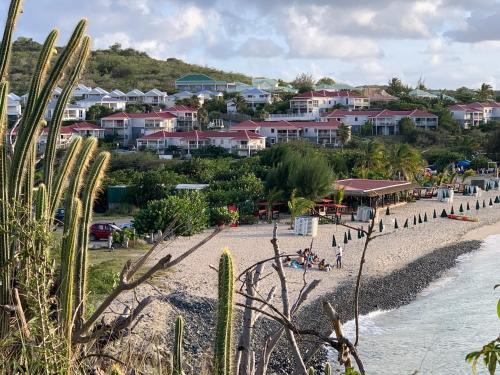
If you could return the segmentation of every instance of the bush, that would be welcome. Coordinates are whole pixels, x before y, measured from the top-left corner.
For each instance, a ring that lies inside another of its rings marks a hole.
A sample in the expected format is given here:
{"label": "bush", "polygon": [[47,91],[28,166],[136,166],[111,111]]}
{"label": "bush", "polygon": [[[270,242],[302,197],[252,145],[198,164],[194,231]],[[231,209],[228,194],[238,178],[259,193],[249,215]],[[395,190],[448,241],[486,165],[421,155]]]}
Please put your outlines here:
{"label": "bush", "polygon": [[118,285],[119,279],[119,273],[117,272],[111,271],[108,262],[113,264],[113,261],[107,261],[99,264],[90,266],[88,272],[88,280],[89,284],[88,287],[90,292],[96,295],[104,295],[109,293]]}
{"label": "bush", "polygon": [[208,208],[203,194],[196,192],[190,192],[180,195],[170,196],[164,199],[151,201],[134,216],[134,223],[137,233],[142,234],[148,234],[152,232],[162,231],[166,229],[169,224],[176,220],[174,232],[180,235],[190,235],[198,233],[207,227],[208,219]]}
{"label": "bush", "polygon": [[210,223],[217,225],[229,224],[234,223],[238,221],[239,216],[238,212],[234,212],[230,211],[227,207],[216,207],[210,209]]}
{"label": "bush", "polygon": [[239,224],[242,225],[250,225],[257,224],[258,222],[258,218],[253,215],[242,215],[241,217],[240,215]]}

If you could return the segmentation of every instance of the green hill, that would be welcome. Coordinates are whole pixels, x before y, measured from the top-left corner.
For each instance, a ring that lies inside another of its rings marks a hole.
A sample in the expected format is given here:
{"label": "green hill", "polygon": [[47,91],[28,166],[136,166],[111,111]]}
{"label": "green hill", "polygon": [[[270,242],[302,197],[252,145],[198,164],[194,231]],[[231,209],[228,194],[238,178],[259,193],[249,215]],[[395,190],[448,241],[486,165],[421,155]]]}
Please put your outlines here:
{"label": "green hill", "polygon": [[[93,51],[88,63],[85,73],[81,82],[92,87],[98,86],[108,90],[117,88],[123,91],[127,91],[133,88],[144,90],[156,88],[170,92],[174,89],[174,80],[187,73],[199,73],[206,74],[217,80],[251,82],[251,77],[242,74],[229,72],[187,63],[175,58],[169,58],[165,60],[160,60],[149,57],[146,53],[129,48],[123,50],[120,45],[116,44],[107,49]],[[13,44],[13,51],[11,63],[11,91],[22,95],[27,92],[33,70],[42,46],[31,39],[20,37]]]}

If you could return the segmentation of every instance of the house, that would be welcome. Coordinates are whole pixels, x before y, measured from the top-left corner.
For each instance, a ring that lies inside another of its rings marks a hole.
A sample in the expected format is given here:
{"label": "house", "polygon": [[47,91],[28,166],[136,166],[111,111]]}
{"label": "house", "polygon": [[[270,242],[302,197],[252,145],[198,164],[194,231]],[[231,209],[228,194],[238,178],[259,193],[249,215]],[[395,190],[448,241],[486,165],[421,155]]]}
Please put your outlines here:
{"label": "house", "polygon": [[114,98],[121,99],[126,101],[127,99],[127,95],[123,92],[117,89],[111,91],[109,95]]}
{"label": "house", "polygon": [[439,99],[439,96],[435,94],[419,89],[415,89],[415,90],[410,91],[408,95],[414,97],[428,99]]}
{"label": "house", "polygon": [[219,92],[215,92],[208,90],[202,90],[194,94],[196,96],[201,100],[203,100],[203,102],[207,100],[218,99],[223,98],[223,93]]}
{"label": "house", "polygon": [[[81,121],[85,120],[86,116],[86,108],[79,105],[68,103],[63,113],[62,121]],[[44,118],[47,120],[51,120],[54,114],[55,108],[58,101],[51,100],[48,105],[45,114]]]}
{"label": "house", "polygon": [[[234,125],[229,129],[232,131],[247,131],[256,133],[266,137],[266,141],[269,146],[278,143],[285,143],[296,140],[303,139],[328,147],[337,147],[342,145],[341,139],[339,133],[339,129],[342,123],[336,120],[320,122],[314,121],[263,121],[261,122],[249,120]],[[348,126],[350,136],[350,129]]]}
{"label": "house", "polygon": [[19,118],[22,114],[22,110],[20,100],[11,99],[17,97],[17,95],[15,95],[9,94],[7,101],[7,116],[15,119]]}
{"label": "house", "polygon": [[176,129],[176,116],[169,112],[159,111],[160,112],[138,113],[131,113],[121,112],[110,115],[101,119],[101,127],[105,129],[107,134],[116,135],[120,143],[125,146],[130,145],[134,145],[137,138],[157,132],[160,130],[167,132],[174,132]]}
{"label": "house", "polygon": [[249,107],[253,109],[264,106],[264,105],[272,103],[272,97],[270,93],[266,91],[262,90],[258,88],[252,88],[245,90],[243,90],[240,94],[243,98]]}
{"label": "house", "polygon": [[137,89],[134,89],[132,90],[126,94],[128,104],[129,103],[142,103],[144,99],[144,93],[141,91]]}
{"label": "house", "polygon": [[278,88],[279,84],[278,80],[274,79],[270,79],[261,77],[256,77],[258,78],[252,78],[252,86],[255,88],[263,90],[270,92],[276,91]]}
{"label": "house", "polygon": [[465,129],[487,123],[493,120],[500,120],[500,103],[494,102],[474,102],[476,103],[462,104],[456,104],[448,107],[454,120],[461,124]]}
{"label": "house", "polygon": [[57,100],[60,96],[62,92],[62,88],[58,86],[53,90],[51,97],[51,100]]}
{"label": "house", "polygon": [[252,86],[248,84],[240,82],[236,82],[232,83],[228,83],[228,86],[226,92],[229,93],[238,93],[242,91],[247,89],[252,88]]}
{"label": "house", "polygon": [[184,131],[188,131],[192,130],[198,126],[198,113],[197,109],[189,106],[181,105],[177,105],[165,109],[166,112],[170,113],[176,117],[176,130]]}
{"label": "house", "polygon": [[[196,95],[194,93],[187,91],[183,91],[171,95],[166,97],[165,101],[165,105],[168,107],[174,107],[177,103],[177,101],[185,99],[189,99]],[[202,98],[200,103],[200,99],[198,95],[198,99],[200,104],[201,106],[204,102]]]}
{"label": "house", "polygon": [[75,134],[82,137],[94,137],[100,139],[104,138],[105,134],[105,129],[97,125],[86,122],[79,122],[67,126],[61,127],[65,129],[69,129]]}
{"label": "house", "polygon": [[78,105],[87,109],[95,105],[97,105],[109,108],[115,111],[122,111],[126,109],[126,100],[118,98],[111,97],[109,94],[104,96],[90,96],[84,99],[77,101],[77,105]]}
{"label": "house", "polygon": [[337,83],[329,84],[318,84],[314,86],[314,87],[316,91],[325,90],[332,91],[351,90],[355,90],[355,87],[345,83],[335,82]]}
{"label": "house", "polygon": [[210,146],[222,147],[230,153],[242,156],[249,156],[260,150],[265,148],[265,137],[254,132],[242,131],[231,132],[205,131],[195,131],[185,132],[170,132],[160,131],[137,139],[137,146],[139,149],[144,148],[155,150],[159,153],[163,153],[171,147],[180,148],[188,153],[192,150],[198,149]]}
{"label": "house", "polygon": [[83,99],[92,89],[89,87],[83,84],[81,84],[79,83],[74,89],[72,93],[72,96],[77,99]]}
{"label": "house", "polygon": [[398,111],[385,110],[371,111],[355,111],[335,110],[327,114],[324,118],[329,119],[334,119],[352,127],[353,133],[360,133],[362,125],[371,124],[372,135],[390,135],[399,134],[399,122],[404,118],[408,118],[412,120],[416,127],[426,130],[436,130],[438,126],[438,116],[421,110],[415,109],[416,110]]}
{"label": "house", "polygon": [[12,100],[13,101],[19,101],[19,102],[21,101],[21,97],[20,97],[14,93],[9,93],[8,95],[8,99]]}
{"label": "house", "polygon": [[201,90],[220,91],[225,92],[228,88],[228,83],[225,81],[217,81],[208,76],[204,74],[186,74],[175,81],[175,88],[180,91],[184,91],[197,92]]}
{"label": "house", "polygon": [[291,99],[290,106],[292,112],[301,114],[305,113],[310,114],[318,118],[322,114],[336,105],[340,105],[352,110],[368,108],[370,107],[370,99],[354,91],[334,91],[320,90],[322,91],[305,92],[307,93],[300,94]]}
{"label": "house", "polygon": [[84,94],[83,93],[83,98],[96,97],[103,97],[109,95],[109,92],[99,87],[95,87],[97,88],[92,89],[88,92]]}
{"label": "house", "polygon": [[154,88],[144,94],[144,103],[154,105],[165,104],[165,100],[167,96],[167,94],[155,88]]}
{"label": "house", "polygon": [[397,101],[399,100],[399,98],[395,96],[393,96],[386,92],[386,90],[378,88],[379,87],[364,87],[362,90],[362,95],[363,95],[369,98],[371,104],[372,103],[376,102],[383,103],[387,103]]}

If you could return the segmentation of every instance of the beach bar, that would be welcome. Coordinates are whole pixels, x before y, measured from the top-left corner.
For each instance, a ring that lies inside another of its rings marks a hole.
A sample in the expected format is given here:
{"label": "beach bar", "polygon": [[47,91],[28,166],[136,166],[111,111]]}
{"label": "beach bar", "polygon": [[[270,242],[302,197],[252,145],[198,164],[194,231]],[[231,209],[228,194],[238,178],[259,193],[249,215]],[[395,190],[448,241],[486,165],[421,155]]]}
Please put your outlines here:
{"label": "beach bar", "polygon": [[406,202],[414,187],[413,183],[408,181],[388,180],[352,179],[337,180],[334,184],[334,190],[344,189],[344,198],[343,203],[351,209],[355,211],[360,206],[365,206],[374,207],[378,198],[379,206],[391,205],[402,202]]}

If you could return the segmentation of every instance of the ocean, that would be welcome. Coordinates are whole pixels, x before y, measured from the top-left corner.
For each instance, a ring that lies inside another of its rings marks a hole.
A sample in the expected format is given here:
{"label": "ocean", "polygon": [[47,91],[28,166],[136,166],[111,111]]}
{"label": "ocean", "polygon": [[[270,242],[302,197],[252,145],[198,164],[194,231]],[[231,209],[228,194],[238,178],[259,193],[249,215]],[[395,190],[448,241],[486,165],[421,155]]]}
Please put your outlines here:
{"label": "ocean", "polygon": [[[493,291],[494,284],[500,284],[500,235],[487,237],[479,251],[462,256],[458,258],[456,267],[448,271],[438,280],[430,285],[410,304],[391,311],[376,311],[360,318],[360,341],[358,349],[368,375],[407,375],[414,374],[450,375],[471,374],[471,365],[465,361],[466,354],[479,349],[500,334],[500,322],[496,313],[497,302],[500,297],[500,290]],[[354,321],[348,321],[344,326],[345,335],[354,342]],[[482,362],[478,367],[478,374],[488,374]],[[332,358],[336,358],[336,353],[331,352]]]}

